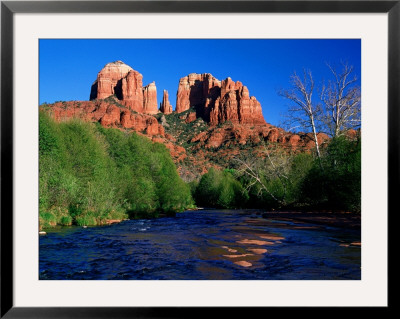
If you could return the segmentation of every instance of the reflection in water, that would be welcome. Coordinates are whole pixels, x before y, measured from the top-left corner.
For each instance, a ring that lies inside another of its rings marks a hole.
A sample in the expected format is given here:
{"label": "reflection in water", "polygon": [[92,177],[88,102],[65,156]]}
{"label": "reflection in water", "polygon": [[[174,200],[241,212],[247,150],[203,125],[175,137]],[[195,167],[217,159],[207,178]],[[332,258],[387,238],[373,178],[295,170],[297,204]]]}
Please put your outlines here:
{"label": "reflection in water", "polygon": [[279,221],[265,219],[254,211],[224,210],[187,211],[174,217],[146,220],[132,220],[107,226],[82,228],[78,227],[66,227],[54,230],[49,230],[47,235],[39,237],[39,279],[85,279],[89,280],[104,279],[120,280],[135,279],[169,279],[173,280],[190,279],[209,280],[244,279],[361,279],[361,262],[360,231],[313,225],[288,219]]}

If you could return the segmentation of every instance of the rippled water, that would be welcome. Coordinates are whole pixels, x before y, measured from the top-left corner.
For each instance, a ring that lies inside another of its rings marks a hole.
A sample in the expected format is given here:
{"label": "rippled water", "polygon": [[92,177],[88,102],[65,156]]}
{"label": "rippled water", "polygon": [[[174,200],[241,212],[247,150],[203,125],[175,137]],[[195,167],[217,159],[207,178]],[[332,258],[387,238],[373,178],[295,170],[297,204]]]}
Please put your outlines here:
{"label": "rippled water", "polygon": [[257,211],[221,210],[204,210],[202,211],[187,211],[176,216],[149,220],[131,220],[107,226],[82,228],[77,226],[48,231],[47,235],[39,237],[39,278],[43,280],[54,279],[93,280],[104,279],[119,280],[168,279],[175,280],[188,279],[192,280],[227,279],[231,280],[264,279],[268,280],[323,279],[361,279],[361,247],[350,244],[360,240],[360,231],[309,224],[292,221],[277,221],[264,218]]}

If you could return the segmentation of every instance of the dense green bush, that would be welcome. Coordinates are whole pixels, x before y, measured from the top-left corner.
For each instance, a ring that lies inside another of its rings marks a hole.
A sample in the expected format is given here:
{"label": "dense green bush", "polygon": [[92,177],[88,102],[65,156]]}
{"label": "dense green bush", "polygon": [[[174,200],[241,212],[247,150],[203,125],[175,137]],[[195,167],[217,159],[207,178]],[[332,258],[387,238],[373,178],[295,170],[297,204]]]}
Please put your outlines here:
{"label": "dense green bush", "polygon": [[167,149],[164,145],[157,143],[152,143],[145,137],[140,136],[136,134],[126,134],[118,130],[106,129],[99,127],[99,129],[104,135],[108,145],[108,152],[120,171],[123,172],[124,177],[118,180],[120,184],[119,189],[126,191],[121,195],[125,199],[130,211],[134,213],[142,213],[144,212],[156,214],[160,213],[173,214],[193,205],[189,186],[184,183],[178,175],[174,164]]}
{"label": "dense green bush", "polygon": [[361,143],[360,138],[354,141],[342,136],[333,138],[322,157],[322,168],[318,165],[314,165],[305,178],[303,182],[302,189],[304,200],[312,205],[334,209],[346,210],[354,212],[361,212]]}
{"label": "dense green bush", "polygon": [[102,224],[108,219],[122,219],[128,217],[150,217],[178,212],[193,205],[190,189],[180,178],[168,151],[164,145],[152,142],[145,137],[132,133],[125,133],[115,129],[107,129],[95,124],[74,120],[62,123],[56,123],[45,112],[39,112],[39,210],[40,226],[46,227],[62,224],[95,225]]}
{"label": "dense green bush", "polygon": [[300,153],[293,156],[290,162],[290,169],[288,173],[288,190],[286,196],[286,202],[291,206],[296,206],[304,204],[302,186],[303,188],[303,182],[306,177],[315,164],[315,160],[310,153]]}
{"label": "dense green bush", "polygon": [[[296,154],[292,154],[273,151],[268,151],[268,156],[255,159],[245,159],[240,161],[236,168],[243,173],[234,180],[240,184],[240,190],[247,189],[247,201],[243,201],[242,192],[236,193],[225,185],[230,185],[229,176],[213,170],[202,176],[194,196],[198,204],[219,207],[240,207],[236,203],[240,203],[249,208],[280,209],[315,209],[344,210],[354,212],[360,212],[361,208],[361,143],[360,139],[352,140],[342,137],[332,139],[321,155],[321,162],[311,154],[306,152]],[[237,202],[232,199],[235,195],[239,197]]]}
{"label": "dense green bush", "polygon": [[221,171],[211,168],[208,172],[201,177],[200,181],[195,190],[195,194],[196,204],[209,207],[230,208],[237,208],[246,207],[246,203],[248,199],[248,195],[247,192],[239,181],[235,179],[233,173],[229,170]]}
{"label": "dense green bush", "polygon": [[[350,140],[345,137],[338,137],[331,140],[327,147],[321,154],[321,162],[309,153],[302,153],[290,156],[284,161],[284,165],[277,165],[277,160],[272,168],[267,159],[260,159],[251,167],[258,176],[260,182],[255,182],[254,178],[244,175],[239,180],[246,187],[252,185],[249,189],[249,204],[253,207],[260,207],[268,209],[312,209],[345,210],[353,212],[360,212],[361,208],[361,140]],[[279,174],[275,173],[280,170]]]}

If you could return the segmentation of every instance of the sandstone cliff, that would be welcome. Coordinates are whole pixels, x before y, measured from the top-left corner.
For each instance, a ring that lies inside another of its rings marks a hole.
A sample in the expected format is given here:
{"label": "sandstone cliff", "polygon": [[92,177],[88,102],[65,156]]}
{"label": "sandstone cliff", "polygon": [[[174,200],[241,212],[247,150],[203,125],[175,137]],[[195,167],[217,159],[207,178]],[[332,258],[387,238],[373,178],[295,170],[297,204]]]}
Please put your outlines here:
{"label": "sandstone cliff", "polygon": [[[125,64],[121,61],[117,61],[112,63],[109,63],[98,73],[96,81],[93,84],[91,90],[90,99],[103,99],[115,94],[118,99],[122,99],[122,79],[126,77],[129,72],[133,70],[131,67]],[[143,78],[140,74],[140,80]]]}
{"label": "sandstone cliff", "polygon": [[155,82],[152,82],[143,88],[143,113],[154,114],[156,114],[158,111],[157,96],[157,92]]}
{"label": "sandstone cliff", "polygon": [[163,93],[163,100],[160,104],[160,111],[165,114],[171,114],[173,110],[172,109],[172,105],[170,103],[168,95],[168,91],[166,90],[164,90]]}
{"label": "sandstone cliff", "polygon": [[156,118],[150,115],[133,112],[119,104],[111,99],[109,100],[81,101],[57,102],[53,104],[42,106],[42,110],[48,112],[59,122],[69,120],[75,118],[90,122],[99,122],[102,126],[123,129],[127,129],[142,133],[151,136],[164,136],[165,134],[163,126],[159,124]]}
{"label": "sandstone cliff", "polygon": [[103,99],[114,95],[119,101],[123,105],[134,111],[141,113],[154,114],[158,113],[157,94],[155,81],[144,87],[143,86],[143,75],[133,69],[121,61],[116,61],[107,64],[98,74],[96,79],[91,88],[90,100]]}
{"label": "sandstone cliff", "polygon": [[220,124],[229,121],[235,124],[244,124],[261,125],[266,124],[262,112],[261,106],[255,97],[249,95],[249,89],[239,81],[235,82],[230,78],[220,81],[208,73],[202,74],[191,73],[187,76],[180,79],[178,87],[176,105],[176,112],[180,113],[185,111],[192,107],[195,108],[197,116],[201,117],[212,125]]}

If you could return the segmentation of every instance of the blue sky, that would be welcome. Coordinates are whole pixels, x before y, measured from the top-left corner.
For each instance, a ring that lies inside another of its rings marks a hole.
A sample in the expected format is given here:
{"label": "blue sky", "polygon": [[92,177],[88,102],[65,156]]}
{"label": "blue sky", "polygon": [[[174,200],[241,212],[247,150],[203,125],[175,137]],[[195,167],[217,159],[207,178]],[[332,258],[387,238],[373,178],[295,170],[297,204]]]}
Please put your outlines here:
{"label": "blue sky", "polygon": [[143,86],[155,80],[157,86],[158,102],[162,101],[162,93],[164,89],[168,90],[171,104],[175,107],[179,79],[191,73],[210,73],[220,81],[230,76],[234,81],[241,81],[257,99],[261,103],[265,120],[274,125],[279,125],[282,114],[288,106],[288,101],[278,95],[279,89],[290,87],[289,80],[294,71],[300,72],[304,69],[310,69],[316,82],[327,81],[332,77],[326,63],[339,66],[342,61],[354,66],[354,73],[361,80],[361,40],[357,39],[245,39],[231,40],[225,39],[211,40],[147,39],[143,40],[119,39],[90,40],[86,39],[41,39],[39,43],[39,103],[75,100],[88,100],[91,86],[100,70],[109,62],[121,60],[143,75]]}

